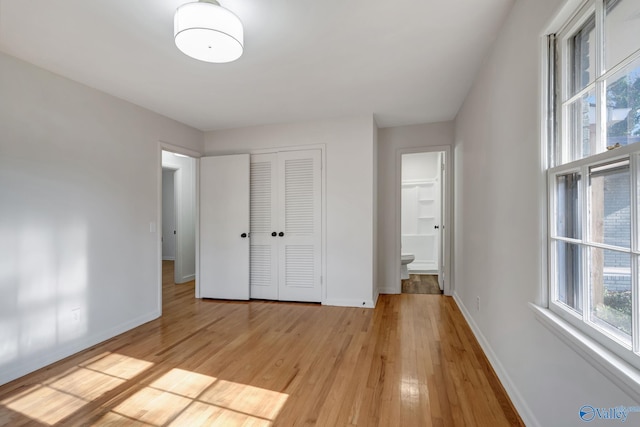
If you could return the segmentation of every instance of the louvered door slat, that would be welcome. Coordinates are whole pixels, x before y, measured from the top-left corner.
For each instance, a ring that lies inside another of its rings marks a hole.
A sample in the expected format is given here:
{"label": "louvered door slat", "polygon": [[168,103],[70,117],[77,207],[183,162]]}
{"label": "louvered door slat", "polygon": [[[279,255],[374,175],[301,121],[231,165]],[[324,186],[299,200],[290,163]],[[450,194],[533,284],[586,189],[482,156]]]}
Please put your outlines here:
{"label": "louvered door slat", "polygon": [[278,299],[278,244],[277,237],[273,237],[272,233],[277,230],[277,205],[278,201],[277,192],[277,154],[272,154],[251,155],[250,180],[250,280],[251,298],[266,299]]}
{"label": "louvered door slat", "polygon": [[311,235],[314,231],[314,220],[315,216],[314,207],[314,183],[313,158],[304,158],[302,159],[289,159],[284,161],[285,173],[285,229],[287,233],[293,233]]}
{"label": "louvered door slat", "polygon": [[321,185],[320,150],[305,150],[279,153],[279,178],[278,185],[281,190],[281,211],[279,215],[280,224],[284,226],[284,237],[280,240],[279,257],[280,261],[279,272],[279,299],[284,300],[321,302],[320,272],[321,266]]}
{"label": "louvered door slat", "polygon": [[263,232],[267,233],[272,231],[272,219],[271,214],[273,198],[274,195],[272,189],[273,184],[271,175],[273,165],[271,161],[266,161],[262,162],[252,162],[250,176],[250,199],[251,207],[250,211],[251,231],[253,233]]}

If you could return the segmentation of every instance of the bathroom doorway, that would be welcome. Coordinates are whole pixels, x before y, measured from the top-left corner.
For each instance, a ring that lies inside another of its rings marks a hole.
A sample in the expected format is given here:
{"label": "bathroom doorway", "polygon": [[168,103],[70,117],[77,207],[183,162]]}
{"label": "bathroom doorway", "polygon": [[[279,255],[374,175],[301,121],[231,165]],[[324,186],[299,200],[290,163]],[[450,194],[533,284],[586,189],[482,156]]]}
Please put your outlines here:
{"label": "bathroom doorway", "polygon": [[400,153],[400,219],[401,293],[443,294],[445,290],[448,262],[446,255],[448,231],[446,227],[448,210],[446,193],[447,185],[446,173],[447,151],[425,149],[425,150]]}

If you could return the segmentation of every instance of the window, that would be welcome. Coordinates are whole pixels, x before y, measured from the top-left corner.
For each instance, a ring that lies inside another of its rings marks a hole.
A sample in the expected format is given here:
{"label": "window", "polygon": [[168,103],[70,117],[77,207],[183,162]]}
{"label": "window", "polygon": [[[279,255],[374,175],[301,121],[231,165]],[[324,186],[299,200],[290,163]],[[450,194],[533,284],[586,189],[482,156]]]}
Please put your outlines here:
{"label": "window", "polygon": [[549,308],[633,365],[640,368],[640,169],[640,7],[637,0],[590,0],[558,34],[550,37],[550,104],[549,137],[550,141],[548,178],[550,287]]}

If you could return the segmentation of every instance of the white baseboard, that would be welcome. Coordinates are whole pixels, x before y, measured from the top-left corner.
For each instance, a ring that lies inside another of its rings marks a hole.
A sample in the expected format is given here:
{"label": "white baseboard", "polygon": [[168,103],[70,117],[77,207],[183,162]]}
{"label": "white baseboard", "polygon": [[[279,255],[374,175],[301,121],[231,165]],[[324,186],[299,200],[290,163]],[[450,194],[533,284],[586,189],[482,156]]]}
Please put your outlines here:
{"label": "white baseboard", "polygon": [[421,275],[419,274],[430,275],[437,275],[439,271],[435,270],[422,270],[424,269],[412,270],[410,269],[408,270],[409,274],[416,274]]}
{"label": "white baseboard", "polygon": [[368,308],[374,308],[375,304],[372,299],[368,300],[349,300],[333,299],[329,299],[322,302],[322,305],[335,306],[349,307]]}
{"label": "white baseboard", "polygon": [[44,354],[28,357],[16,366],[0,374],[0,386],[63,359],[86,349],[130,330],[143,324],[158,318],[162,314],[158,311],[154,311],[105,331],[60,347]]}
{"label": "white baseboard", "polygon": [[385,287],[379,288],[379,293],[382,294],[397,294],[401,293],[400,290],[400,286],[397,287],[399,288]]}
{"label": "white baseboard", "polygon": [[164,256],[163,255],[162,260],[175,261],[175,257]]}
{"label": "white baseboard", "polygon": [[494,352],[489,343],[473,319],[470,313],[464,305],[458,295],[454,290],[453,297],[468,324],[475,336],[491,365],[502,384],[523,421],[526,426],[535,427],[542,427],[515,386],[501,363]]}
{"label": "white baseboard", "polygon": [[195,280],[195,274],[190,274],[192,275],[188,275],[181,278],[180,281],[176,281],[176,285],[177,284],[185,283],[190,281]]}

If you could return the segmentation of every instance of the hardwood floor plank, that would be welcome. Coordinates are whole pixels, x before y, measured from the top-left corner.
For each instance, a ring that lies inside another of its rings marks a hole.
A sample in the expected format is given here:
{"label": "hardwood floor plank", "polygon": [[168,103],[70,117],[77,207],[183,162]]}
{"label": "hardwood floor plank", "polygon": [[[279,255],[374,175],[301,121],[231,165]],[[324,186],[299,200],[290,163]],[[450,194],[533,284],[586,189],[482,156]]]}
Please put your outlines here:
{"label": "hardwood floor plank", "polygon": [[320,306],[316,304],[281,303],[266,301],[236,302],[194,299],[194,283],[174,285],[172,263],[163,263],[163,317],[1,387],[0,388],[0,426],[53,426],[129,425],[144,426],[392,426],[523,426],[522,422],[452,298],[437,295],[381,295],[375,309]]}

